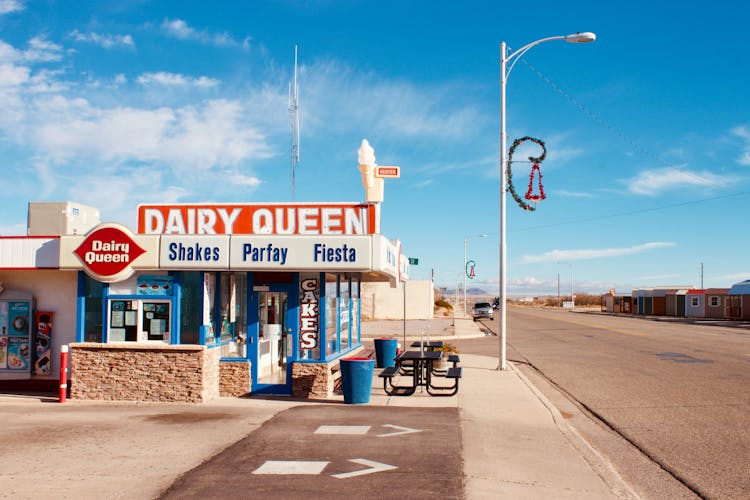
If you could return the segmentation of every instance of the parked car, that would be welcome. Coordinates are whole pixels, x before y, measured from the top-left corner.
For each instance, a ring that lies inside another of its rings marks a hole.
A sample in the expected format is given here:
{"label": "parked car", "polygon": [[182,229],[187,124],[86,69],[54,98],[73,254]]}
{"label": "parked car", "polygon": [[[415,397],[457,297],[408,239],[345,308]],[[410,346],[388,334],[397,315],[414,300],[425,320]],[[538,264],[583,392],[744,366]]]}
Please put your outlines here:
{"label": "parked car", "polygon": [[494,313],[492,305],[488,302],[478,302],[474,304],[472,311],[474,321],[480,318],[485,318],[494,319]]}

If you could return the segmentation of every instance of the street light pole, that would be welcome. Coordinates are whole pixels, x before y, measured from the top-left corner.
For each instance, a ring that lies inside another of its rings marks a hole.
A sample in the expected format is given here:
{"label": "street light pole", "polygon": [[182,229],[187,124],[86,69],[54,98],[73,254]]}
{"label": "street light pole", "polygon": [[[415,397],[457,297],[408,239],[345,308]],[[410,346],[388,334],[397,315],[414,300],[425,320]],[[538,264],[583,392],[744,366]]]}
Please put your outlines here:
{"label": "street light pole", "polygon": [[463,270],[464,284],[463,305],[464,313],[464,317],[466,317],[467,311],[467,301],[466,297],[467,279],[466,267],[467,265],[467,246],[468,236],[465,236],[464,241],[464,257],[463,264],[464,262]]}
{"label": "street light pole", "polygon": [[499,339],[500,345],[498,370],[507,370],[507,356],[506,352],[507,334],[506,314],[507,304],[507,250],[506,227],[506,192],[507,188],[506,159],[507,142],[506,123],[506,85],[508,77],[513,68],[520,58],[531,48],[541,43],[556,40],[563,40],[573,43],[583,43],[596,41],[596,34],[589,32],[582,32],[564,36],[556,36],[539,39],[524,46],[508,55],[505,41],[501,41],[500,50],[500,184],[500,255],[499,259],[500,331]]}
{"label": "street light pole", "polygon": [[570,263],[571,285],[571,310],[575,310],[575,304],[573,284],[573,265],[574,264]]}

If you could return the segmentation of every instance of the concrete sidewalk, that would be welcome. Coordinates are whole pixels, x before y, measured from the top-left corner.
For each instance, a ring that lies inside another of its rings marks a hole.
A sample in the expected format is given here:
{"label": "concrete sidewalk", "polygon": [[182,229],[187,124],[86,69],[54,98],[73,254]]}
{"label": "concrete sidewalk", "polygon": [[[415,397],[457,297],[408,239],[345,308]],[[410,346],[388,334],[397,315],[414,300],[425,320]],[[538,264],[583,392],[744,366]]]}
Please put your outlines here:
{"label": "concrete sidewalk", "polygon": [[[183,473],[244,437],[282,410],[297,405],[320,404],[286,398],[226,398],[199,405],[70,401],[62,406],[50,398],[0,394],[0,439],[4,444],[0,459],[0,497],[25,498],[52,496],[59,498],[154,498]],[[374,377],[370,405],[421,407],[449,406],[460,409],[466,499],[503,498],[637,498],[606,461],[584,442],[559,413],[511,363],[509,370],[498,371],[495,357],[461,354],[463,373],[458,394],[452,397],[432,397],[420,391],[409,397],[386,396],[380,378]],[[485,335],[470,318],[436,319],[431,327],[431,339],[465,338]],[[398,335],[381,322],[363,325],[363,336]],[[423,322],[407,322],[407,342],[421,338]],[[343,395],[334,399],[343,403]]]}
{"label": "concrete sidewalk", "polygon": [[[387,396],[378,377],[374,377],[371,404],[394,406],[449,406],[458,408],[461,419],[466,499],[510,498],[517,499],[560,498],[581,499],[638,498],[606,460],[594,450],[566,422],[560,413],[511,362],[508,370],[499,371],[497,357],[461,354],[462,375],[458,395],[448,398],[432,397],[425,390],[408,397]],[[469,318],[456,317],[437,321],[430,336],[433,341],[485,336],[480,324]],[[363,330],[377,331],[401,338],[394,330],[395,325],[380,321],[363,326]],[[416,328],[407,330],[407,343],[424,338],[422,324],[416,323]],[[446,321],[450,321],[450,329],[443,328]]]}

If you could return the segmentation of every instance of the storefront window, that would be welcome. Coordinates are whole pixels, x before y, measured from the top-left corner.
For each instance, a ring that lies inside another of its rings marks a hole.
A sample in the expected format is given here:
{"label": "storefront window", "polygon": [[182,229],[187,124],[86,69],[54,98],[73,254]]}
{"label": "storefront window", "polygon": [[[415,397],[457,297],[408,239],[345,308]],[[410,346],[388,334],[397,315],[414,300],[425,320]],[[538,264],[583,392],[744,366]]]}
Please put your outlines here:
{"label": "storefront window", "polygon": [[212,344],[216,342],[216,334],[215,325],[217,321],[215,306],[216,284],[216,275],[213,273],[204,273],[203,300],[203,314],[202,323],[205,333],[205,344]]}
{"label": "storefront window", "polygon": [[349,348],[350,342],[350,282],[346,277],[342,277],[340,283],[340,343],[342,352],[343,351]]}
{"label": "storefront window", "polygon": [[360,343],[359,320],[359,297],[360,287],[359,276],[353,276],[351,280],[351,324],[350,328],[351,332],[351,342],[356,344]]}
{"label": "storefront window", "polygon": [[182,344],[199,344],[200,342],[201,311],[200,292],[202,288],[201,272],[181,272],[178,277],[181,289],[180,306],[180,337],[179,342]]}
{"label": "storefront window", "polygon": [[338,275],[332,274],[325,274],[325,288],[326,324],[326,355],[330,355],[336,352],[338,327]]}
{"label": "storefront window", "polygon": [[234,285],[234,299],[233,306],[234,316],[232,320],[235,344],[236,349],[232,353],[239,357],[246,357],[247,321],[247,273],[233,273]]}
{"label": "storefront window", "polygon": [[221,342],[228,342],[232,340],[234,335],[234,331],[235,311],[234,307],[235,297],[235,280],[234,276],[228,273],[220,273],[220,280],[221,293],[220,302],[220,320],[217,326],[220,333],[220,338]]}
{"label": "storefront window", "polygon": [[85,275],[84,274],[83,283],[84,289],[83,294],[85,303],[84,338],[84,342],[93,342],[102,343],[103,319],[102,308],[103,284]]}

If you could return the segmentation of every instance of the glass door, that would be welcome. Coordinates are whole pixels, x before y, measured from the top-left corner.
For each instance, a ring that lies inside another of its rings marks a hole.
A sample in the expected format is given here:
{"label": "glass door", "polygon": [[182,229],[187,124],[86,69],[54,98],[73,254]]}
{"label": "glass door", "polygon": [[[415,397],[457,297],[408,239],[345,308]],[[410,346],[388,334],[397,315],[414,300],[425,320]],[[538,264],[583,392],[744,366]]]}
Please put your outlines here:
{"label": "glass door", "polygon": [[248,314],[248,330],[252,337],[251,352],[253,383],[252,393],[291,394],[291,366],[290,362],[293,352],[293,331],[296,330],[292,312],[297,310],[290,307],[289,301],[290,295],[289,285],[253,286]]}

